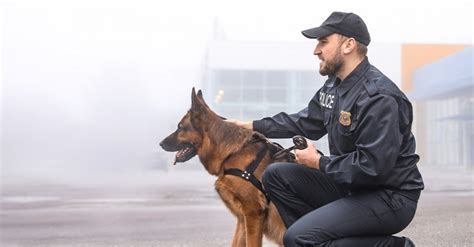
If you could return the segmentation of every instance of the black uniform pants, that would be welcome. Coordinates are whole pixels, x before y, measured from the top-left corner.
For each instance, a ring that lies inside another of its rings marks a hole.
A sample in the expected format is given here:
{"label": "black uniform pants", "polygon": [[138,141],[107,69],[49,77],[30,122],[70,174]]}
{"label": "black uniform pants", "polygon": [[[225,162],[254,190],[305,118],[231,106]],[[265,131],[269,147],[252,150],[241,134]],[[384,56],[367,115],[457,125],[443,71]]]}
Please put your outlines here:
{"label": "black uniform pants", "polygon": [[277,208],[287,228],[284,240],[285,246],[404,246],[404,238],[391,236],[404,229],[411,221],[416,211],[417,201],[409,198],[397,192],[384,189],[356,192],[349,192],[341,185],[336,183],[328,176],[318,170],[309,168],[303,165],[291,163],[277,163],[269,166],[263,174],[263,184],[272,201]]}

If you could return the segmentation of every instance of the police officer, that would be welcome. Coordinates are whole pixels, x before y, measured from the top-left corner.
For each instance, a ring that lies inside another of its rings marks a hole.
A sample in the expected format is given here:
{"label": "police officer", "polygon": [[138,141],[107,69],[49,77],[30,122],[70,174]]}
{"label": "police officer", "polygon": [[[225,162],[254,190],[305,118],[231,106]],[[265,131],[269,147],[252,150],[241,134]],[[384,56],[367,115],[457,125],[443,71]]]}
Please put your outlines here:
{"label": "police officer", "polygon": [[321,156],[310,142],[307,149],[296,151],[296,163],[282,163],[269,165],[262,178],[264,186],[287,227],[284,242],[285,246],[415,246],[409,238],[392,236],[407,227],[414,217],[420,193],[424,186],[417,164],[419,157],[415,152],[415,140],[411,130],[413,117],[412,106],[407,98],[392,81],[369,62],[366,56],[370,38],[366,25],[360,17],[353,13],[334,12],[318,27],[302,31],[305,37],[319,40],[313,53],[320,59],[319,74],[328,76],[327,80],[303,110],[294,114],[280,113],[274,116],[251,122],[228,120],[240,126],[260,132],[270,138],[289,138],[299,134],[315,141],[328,133],[330,156]]}

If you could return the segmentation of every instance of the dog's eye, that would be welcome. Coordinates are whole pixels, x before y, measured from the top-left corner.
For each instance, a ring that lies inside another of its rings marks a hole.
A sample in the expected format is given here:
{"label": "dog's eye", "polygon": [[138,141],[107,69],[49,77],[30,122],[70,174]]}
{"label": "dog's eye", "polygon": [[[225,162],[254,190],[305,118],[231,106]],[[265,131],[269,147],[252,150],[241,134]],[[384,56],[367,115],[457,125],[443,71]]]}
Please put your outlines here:
{"label": "dog's eye", "polygon": [[184,128],[185,127],[181,124],[178,124],[178,128],[179,130],[183,130]]}

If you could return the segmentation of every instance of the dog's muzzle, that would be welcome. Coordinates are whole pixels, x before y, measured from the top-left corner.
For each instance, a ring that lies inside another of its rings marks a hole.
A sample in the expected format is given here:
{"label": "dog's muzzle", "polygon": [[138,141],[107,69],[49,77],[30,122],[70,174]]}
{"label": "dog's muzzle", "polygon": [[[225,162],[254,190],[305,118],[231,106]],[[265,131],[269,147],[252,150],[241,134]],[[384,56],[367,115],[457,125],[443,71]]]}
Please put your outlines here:
{"label": "dog's muzzle", "polygon": [[170,141],[166,139],[159,143],[159,145],[166,151],[171,152],[177,152],[175,158],[174,165],[177,163],[181,163],[185,162],[194,157],[197,153],[197,151],[195,147],[190,143],[170,143]]}

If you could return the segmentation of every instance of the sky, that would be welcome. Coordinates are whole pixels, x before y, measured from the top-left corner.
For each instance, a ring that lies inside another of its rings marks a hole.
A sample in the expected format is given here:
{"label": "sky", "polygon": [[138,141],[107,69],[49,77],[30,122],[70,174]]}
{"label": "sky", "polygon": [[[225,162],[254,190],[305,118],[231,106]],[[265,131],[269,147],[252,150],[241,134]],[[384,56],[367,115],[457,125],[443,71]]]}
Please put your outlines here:
{"label": "sky", "polygon": [[173,128],[180,116],[189,106],[189,91],[192,86],[199,86],[206,47],[217,31],[227,39],[245,42],[302,42],[301,30],[318,26],[333,11],[354,12],[361,16],[368,26],[374,43],[418,43],[473,44],[473,2],[468,0],[434,1],[275,1],[241,0],[237,1],[215,0],[185,1],[181,0],[165,1],[107,1],[103,0],[61,1],[2,0],[0,4],[0,48],[1,136],[3,170],[22,168],[32,170],[31,162],[38,162],[35,167],[50,167],[64,169],[66,163],[89,168],[99,165],[108,169],[118,164],[140,163],[157,151],[157,141]]}

